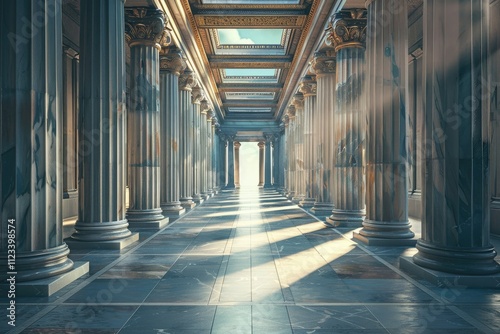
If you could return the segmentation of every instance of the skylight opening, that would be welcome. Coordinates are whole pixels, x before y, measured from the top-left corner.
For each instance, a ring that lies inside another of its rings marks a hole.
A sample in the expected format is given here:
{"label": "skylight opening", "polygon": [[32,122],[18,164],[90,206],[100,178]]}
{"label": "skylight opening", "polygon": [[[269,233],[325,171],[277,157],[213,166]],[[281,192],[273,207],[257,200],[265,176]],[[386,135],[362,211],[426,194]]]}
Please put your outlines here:
{"label": "skylight opening", "polygon": [[224,69],[225,75],[225,77],[231,78],[232,77],[250,77],[248,78],[257,77],[268,77],[272,78],[276,77],[276,69],[272,69],[252,68],[247,68],[243,69],[239,68],[233,68],[229,69]]}
{"label": "skylight opening", "polygon": [[221,45],[256,45],[277,46],[281,46],[284,36],[284,29],[216,29],[220,46]]}

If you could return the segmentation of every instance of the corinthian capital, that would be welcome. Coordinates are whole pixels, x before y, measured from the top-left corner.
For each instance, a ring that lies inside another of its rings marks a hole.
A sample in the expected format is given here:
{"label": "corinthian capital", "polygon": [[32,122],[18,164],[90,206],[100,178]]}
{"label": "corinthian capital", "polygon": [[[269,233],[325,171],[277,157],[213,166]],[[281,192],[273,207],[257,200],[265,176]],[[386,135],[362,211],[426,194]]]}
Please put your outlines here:
{"label": "corinthian capital", "polygon": [[290,120],[295,118],[296,112],[296,107],[294,105],[290,105],[289,107],[288,105],[287,111],[288,119]]}
{"label": "corinthian capital", "polygon": [[300,83],[299,91],[303,94],[304,97],[315,96],[317,92],[317,85],[316,81],[314,77],[309,75],[307,75],[303,77],[301,82]]}
{"label": "corinthian capital", "polygon": [[185,70],[179,77],[179,89],[181,90],[188,91],[192,91],[192,89],[196,84],[196,77],[195,73],[189,70]]}
{"label": "corinthian capital", "polygon": [[311,66],[317,76],[332,74],[336,74],[336,61],[335,52],[332,50],[328,52],[320,51],[315,53],[312,61],[311,62]]}
{"label": "corinthian capital", "polygon": [[338,51],[344,48],[365,48],[366,38],[366,34],[367,18],[365,9],[346,9],[335,13],[330,22],[328,28],[328,39],[335,47],[335,51]]}
{"label": "corinthian capital", "polygon": [[207,114],[211,107],[209,101],[205,98],[203,98],[200,102],[200,112],[203,114]]}
{"label": "corinthian capital", "polygon": [[125,8],[125,16],[126,20],[125,25],[125,37],[127,42],[131,47],[137,45],[150,45],[155,47],[160,50],[162,44],[170,44],[170,36],[166,27],[168,20],[164,13],[158,9],[141,7]]}
{"label": "corinthian capital", "polygon": [[167,47],[162,47],[160,54],[160,71],[167,71],[177,76],[179,76],[185,69],[187,65],[185,57],[181,49],[175,46],[171,46]]}
{"label": "corinthian capital", "polygon": [[202,100],[204,99],[204,94],[203,90],[199,84],[197,83],[192,89],[192,103],[195,104],[200,105]]}
{"label": "corinthian capital", "polygon": [[304,106],[304,96],[303,94],[299,92],[294,95],[292,99],[292,105],[297,109],[302,109]]}

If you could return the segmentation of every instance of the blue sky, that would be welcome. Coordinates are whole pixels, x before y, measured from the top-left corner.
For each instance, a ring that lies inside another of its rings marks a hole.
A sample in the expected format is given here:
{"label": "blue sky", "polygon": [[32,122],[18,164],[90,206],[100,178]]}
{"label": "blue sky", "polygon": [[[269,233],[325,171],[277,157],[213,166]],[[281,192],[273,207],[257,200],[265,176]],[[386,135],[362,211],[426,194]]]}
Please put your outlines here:
{"label": "blue sky", "polygon": [[219,40],[221,44],[235,44],[239,45],[250,44],[280,44],[283,31],[282,29],[217,29],[219,36]]}

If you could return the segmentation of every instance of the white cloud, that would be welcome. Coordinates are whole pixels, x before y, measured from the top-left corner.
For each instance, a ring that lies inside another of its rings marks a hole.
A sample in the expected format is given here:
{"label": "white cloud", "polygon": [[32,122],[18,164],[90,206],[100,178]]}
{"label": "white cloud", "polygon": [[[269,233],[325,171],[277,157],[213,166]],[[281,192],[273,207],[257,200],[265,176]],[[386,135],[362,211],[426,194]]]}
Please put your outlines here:
{"label": "white cloud", "polygon": [[222,45],[223,44],[255,44],[253,40],[248,38],[242,38],[239,33],[237,29],[218,29],[219,35],[219,39]]}

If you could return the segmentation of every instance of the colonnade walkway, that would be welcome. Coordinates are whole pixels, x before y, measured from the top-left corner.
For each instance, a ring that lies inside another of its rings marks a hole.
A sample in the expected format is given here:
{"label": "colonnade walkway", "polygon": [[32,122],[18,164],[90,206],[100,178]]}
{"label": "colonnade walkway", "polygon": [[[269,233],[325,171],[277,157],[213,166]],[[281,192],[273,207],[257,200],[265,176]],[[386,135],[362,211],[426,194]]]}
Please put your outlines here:
{"label": "colonnade walkway", "polygon": [[[258,333],[266,334],[307,333],[500,333],[500,294],[498,290],[451,288],[439,288],[410,277],[398,269],[399,255],[412,256],[416,249],[398,248],[366,247],[351,240],[352,229],[331,229],[275,192],[251,188],[233,191],[223,191],[162,230],[133,229],[140,232],[140,242],[120,251],[100,250],[75,250],[70,254],[73,261],[90,261],[90,274],[47,298],[16,298],[17,314],[15,332],[30,333]],[[11,329],[3,318],[0,333]]]}

